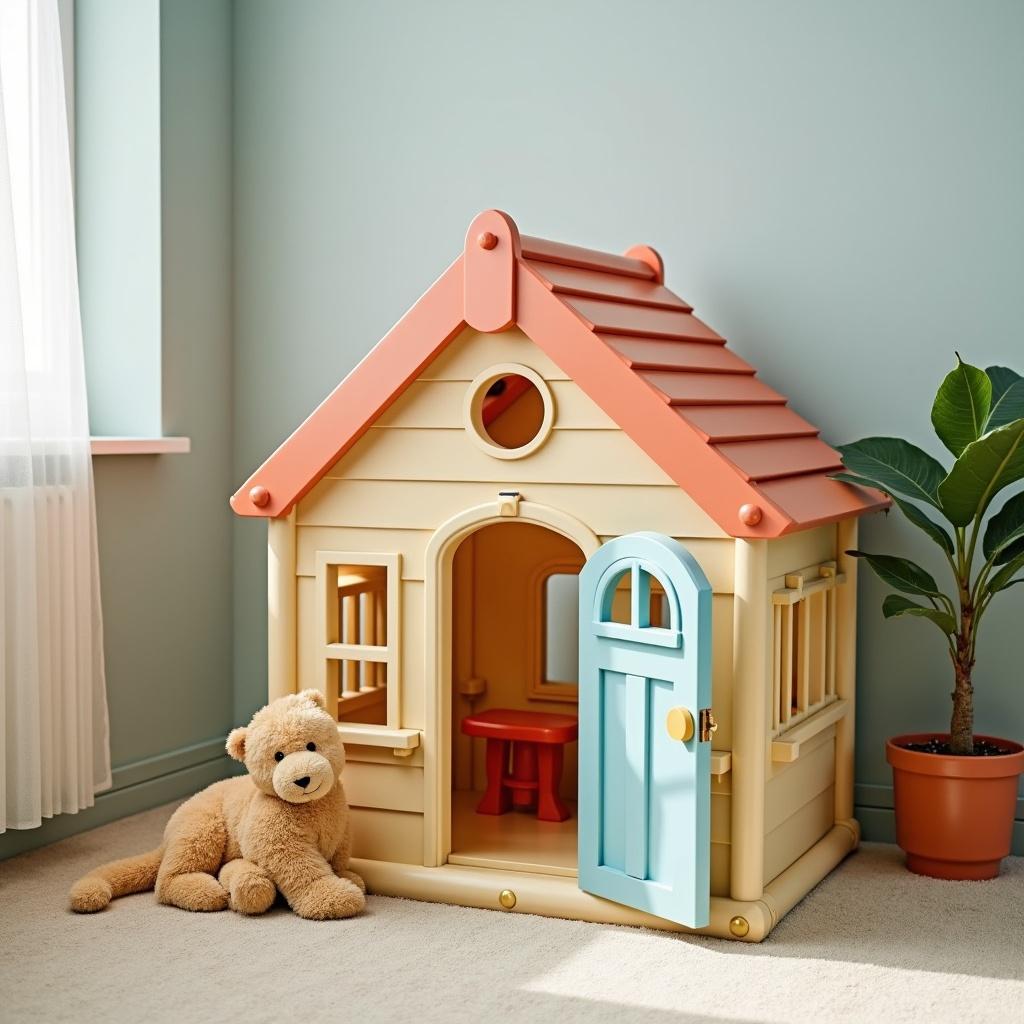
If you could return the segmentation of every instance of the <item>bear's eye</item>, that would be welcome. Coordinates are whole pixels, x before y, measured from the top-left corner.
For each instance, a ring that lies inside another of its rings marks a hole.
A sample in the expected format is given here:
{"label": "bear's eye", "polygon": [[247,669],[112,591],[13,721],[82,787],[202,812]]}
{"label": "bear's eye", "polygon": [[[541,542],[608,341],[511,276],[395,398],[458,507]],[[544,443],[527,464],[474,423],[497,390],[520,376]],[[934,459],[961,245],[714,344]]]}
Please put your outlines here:
{"label": "bear's eye", "polygon": [[275,761],[279,762],[283,760],[285,756],[283,752],[279,751],[274,754]]}
{"label": "bear's eye", "polygon": [[312,752],[316,750],[316,744],[313,742],[309,742],[306,746],[307,750]]}

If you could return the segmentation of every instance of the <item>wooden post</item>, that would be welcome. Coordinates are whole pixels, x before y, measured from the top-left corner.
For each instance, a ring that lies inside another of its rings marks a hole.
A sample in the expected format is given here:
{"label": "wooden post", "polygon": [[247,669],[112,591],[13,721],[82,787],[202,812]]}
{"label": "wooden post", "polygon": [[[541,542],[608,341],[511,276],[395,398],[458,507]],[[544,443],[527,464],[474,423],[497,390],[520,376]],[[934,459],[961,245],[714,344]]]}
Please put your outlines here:
{"label": "wooden post", "polygon": [[769,728],[769,709],[772,693],[770,673],[771,599],[768,589],[766,541],[736,539],[735,559],[733,662],[734,667],[731,825],[731,864],[730,895],[733,900],[753,901],[762,898],[764,883],[764,831],[765,783],[770,748],[767,739]]}
{"label": "wooden post", "polygon": [[268,520],[268,701],[297,691],[296,605],[297,601],[295,514],[294,508],[287,516]]}
{"label": "wooden post", "polygon": [[857,559],[845,553],[857,547],[858,519],[852,518],[839,522],[837,529],[837,569],[847,577],[845,583],[836,587],[836,653],[835,684],[837,697],[848,702],[848,713],[836,724],[835,757],[835,817],[837,822],[846,822],[854,817],[855,702],[856,680],[857,564]]}

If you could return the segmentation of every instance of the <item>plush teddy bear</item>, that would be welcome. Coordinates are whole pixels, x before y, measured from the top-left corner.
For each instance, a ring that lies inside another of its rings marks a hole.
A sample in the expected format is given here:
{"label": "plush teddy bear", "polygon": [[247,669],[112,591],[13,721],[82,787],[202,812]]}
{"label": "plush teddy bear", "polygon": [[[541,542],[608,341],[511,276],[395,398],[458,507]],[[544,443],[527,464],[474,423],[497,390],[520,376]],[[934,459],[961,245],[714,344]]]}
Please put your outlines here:
{"label": "plush teddy bear", "polygon": [[166,825],[163,844],[154,851],[99,867],[75,883],[70,892],[72,910],[91,913],[105,908],[113,897],[154,889],[159,902],[194,911],[215,911],[228,907],[245,914],[261,914],[271,907],[279,890],[297,915],[316,920],[348,918],[363,910],[365,886],[361,878],[348,868],[351,845],[350,813],[339,776],[345,764],[344,749],[321,692],[310,690],[278,699],[256,713],[248,727],[234,729],[227,738],[227,753],[245,764],[249,774],[214,783],[179,807]]}

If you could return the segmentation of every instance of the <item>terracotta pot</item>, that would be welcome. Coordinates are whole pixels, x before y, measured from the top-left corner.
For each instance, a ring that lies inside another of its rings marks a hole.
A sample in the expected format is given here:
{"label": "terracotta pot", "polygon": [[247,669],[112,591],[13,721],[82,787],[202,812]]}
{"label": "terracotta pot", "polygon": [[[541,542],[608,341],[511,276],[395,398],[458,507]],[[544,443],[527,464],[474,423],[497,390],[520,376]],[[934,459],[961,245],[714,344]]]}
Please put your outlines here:
{"label": "terracotta pot", "polygon": [[947,734],[926,733],[897,736],[886,742],[886,757],[893,770],[897,842],[907,855],[907,868],[917,873],[942,879],[990,879],[998,875],[1002,858],[1010,853],[1019,777],[1024,770],[1024,748],[1019,743],[986,736],[976,736],[976,740],[986,740],[1013,752],[1004,755],[982,756],[943,755],[909,750],[903,745],[948,738]]}

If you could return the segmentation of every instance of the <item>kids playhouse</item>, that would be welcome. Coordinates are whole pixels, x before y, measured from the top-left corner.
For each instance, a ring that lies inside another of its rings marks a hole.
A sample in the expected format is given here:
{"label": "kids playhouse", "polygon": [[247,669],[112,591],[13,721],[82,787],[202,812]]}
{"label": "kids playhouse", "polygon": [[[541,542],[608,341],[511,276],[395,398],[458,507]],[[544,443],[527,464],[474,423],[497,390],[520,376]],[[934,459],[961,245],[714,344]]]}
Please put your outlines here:
{"label": "kids playhouse", "polygon": [[378,893],[490,908],[759,939],[859,842],[853,807],[855,613],[857,517],[887,506],[885,496],[829,479],[841,466],[836,452],[663,283],[662,260],[647,246],[614,255],[524,236],[503,212],[486,211],[471,223],[463,252],[408,313],[231,499],[237,514],[269,519],[269,697],[318,687],[336,713],[348,756],[344,780],[354,816],[356,869]]}

